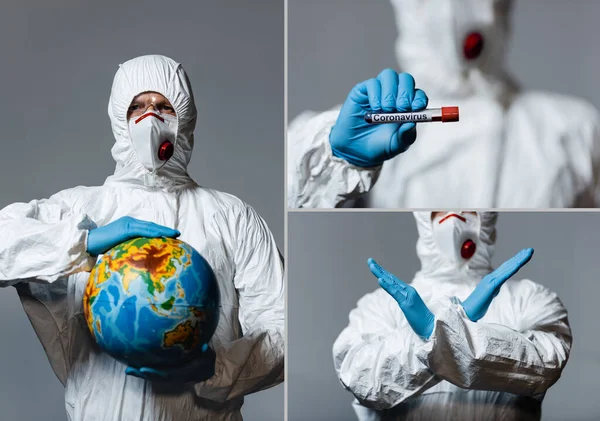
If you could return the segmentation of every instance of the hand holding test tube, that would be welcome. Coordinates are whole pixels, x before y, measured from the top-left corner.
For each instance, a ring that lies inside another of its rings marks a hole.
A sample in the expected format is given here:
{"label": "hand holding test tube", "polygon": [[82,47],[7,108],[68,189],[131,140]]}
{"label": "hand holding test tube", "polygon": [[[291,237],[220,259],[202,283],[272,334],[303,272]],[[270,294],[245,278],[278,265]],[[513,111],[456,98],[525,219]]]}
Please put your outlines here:
{"label": "hand holding test tube", "polygon": [[[409,73],[398,73],[392,69],[385,69],[375,78],[368,79],[358,84],[350,91],[334,125],[329,135],[329,141],[334,158],[342,159],[352,165],[365,168],[375,168],[398,155],[407,151],[417,138],[416,121],[422,118],[434,121],[438,118],[436,110],[427,110],[428,98],[424,91],[417,88],[414,78]],[[442,120],[447,120],[449,110],[451,115],[458,114],[453,112],[451,107],[444,107],[444,111],[440,111]],[[387,124],[378,124],[381,119],[394,121],[386,121]],[[374,123],[370,123],[365,118],[370,118]],[[389,117],[393,115],[405,117]]]}

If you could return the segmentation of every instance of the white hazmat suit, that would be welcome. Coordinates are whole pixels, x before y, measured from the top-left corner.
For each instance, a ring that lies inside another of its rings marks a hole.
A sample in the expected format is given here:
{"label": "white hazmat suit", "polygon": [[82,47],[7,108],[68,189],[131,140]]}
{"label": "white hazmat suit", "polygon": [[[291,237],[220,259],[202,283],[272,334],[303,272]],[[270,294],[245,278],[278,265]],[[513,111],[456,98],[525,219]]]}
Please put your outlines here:
{"label": "white hazmat suit", "polygon": [[[429,107],[460,106],[460,123],[437,123],[417,124],[417,141],[407,151],[377,167],[360,168],[332,155],[328,137],[338,117],[339,107],[323,113],[304,112],[290,124],[288,135],[288,206],[322,208],[349,206],[388,208],[508,208],[595,207],[600,201],[600,117],[591,105],[579,99],[553,93],[520,90],[505,71],[504,56],[509,29],[510,0],[392,0],[399,32],[396,44],[396,55],[401,70],[414,76],[417,87],[423,89],[430,99]],[[477,58],[466,59],[463,48],[467,35],[475,31],[484,37],[483,49]]]}
{"label": "white hazmat suit", "polygon": [[[283,381],[284,355],[284,300],[283,263],[274,240],[266,224],[251,207],[231,195],[201,187],[190,178],[186,169],[192,155],[196,110],[190,84],[182,67],[172,60],[162,56],[142,56],[122,64],[115,77],[108,109],[116,142],[112,150],[116,165],[115,173],[100,187],[78,187],[62,191],[47,199],[12,204],[0,211],[0,286],[16,285],[24,308],[46,352],[54,371],[66,390],[66,411],[70,421],[132,421],[241,420],[242,396],[270,387]],[[179,230],[182,234],[179,238],[194,247],[210,264],[219,283],[221,298],[220,322],[210,344],[216,354],[215,375],[206,381],[193,385],[169,386],[126,375],[124,366],[99,349],[87,329],[83,314],[82,297],[89,274],[96,260],[86,252],[87,230],[96,226],[103,226],[124,216],[129,216]],[[165,96],[173,105],[177,115],[177,133],[172,158],[153,175],[140,163],[130,139],[126,113],[134,96],[147,91],[155,91]]]}
{"label": "white hazmat suit", "polygon": [[485,316],[476,323],[471,321],[456,298],[463,300],[469,296],[483,276],[491,272],[491,260],[495,239],[496,213],[479,213],[480,223],[476,252],[466,265],[448,263],[437,246],[432,231],[431,212],[415,213],[419,235],[417,251],[422,267],[411,283],[435,316],[433,333],[428,340],[423,340],[413,331],[398,304],[385,290],[379,289],[364,296],[349,316],[350,322],[334,343],[333,350],[335,368],[341,382],[355,397],[354,409],[360,421],[386,420],[413,421],[540,420],[541,404],[546,390],[558,380],[569,356],[572,339],[566,311],[556,294],[528,279],[506,281],[492,302]]}

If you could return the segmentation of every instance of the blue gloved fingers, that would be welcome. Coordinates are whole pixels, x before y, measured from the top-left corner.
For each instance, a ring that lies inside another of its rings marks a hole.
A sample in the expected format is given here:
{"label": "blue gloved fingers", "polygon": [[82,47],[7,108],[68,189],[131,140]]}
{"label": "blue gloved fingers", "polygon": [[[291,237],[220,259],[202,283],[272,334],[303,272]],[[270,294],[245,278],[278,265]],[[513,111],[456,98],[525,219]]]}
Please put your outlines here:
{"label": "blue gloved fingers", "polygon": [[370,270],[373,275],[377,278],[383,278],[387,281],[392,283],[395,281],[396,277],[388,272],[379,265],[374,259],[370,258],[369,258],[367,262]]}
{"label": "blue gloved fingers", "polygon": [[410,285],[406,284],[395,276],[384,269],[375,261],[371,257],[368,261],[369,267],[374,276],[378,277],[378,282],[381,287],[397,301],[409,324],[416,334],[426,339],[430,337],[433,331],[435,317],[423,301],[416,289]]}
{"label": "blue gloved fingers", "polygon": [[131,367],[127,367],[125,371],[126,375],[128,375],[140,378],[146,380],[147,380],[146,376],[139,370],[135,368]]}
{"label": "blue gloved fingers", "polygon": [[404,301],[406,298],[407,285],[396,277],[381,267],[375,260],[370,258],[368,262],[369,267],[373,275],[378,278],[379,285],[387,292],[398,301]]}
{"label": "blue gloved fingers", "polygon": [[364,108],[369,108],[374,112],[381,112],[381,84],[377,79],[371,78],[356,85],[351,92],[350,99],[359,105]]}
{"label": "blue gloved fingers", "polygon": [[503,283],[516,273],[518,270],[530,260],[533,254],[533,249],[529,248],[521,251],[505,262],[493,272],[485,276],[470,295],[463,302],[463,307],[467,315],[471,321],[476,322],[485,316],[491,303],[499,292]]}
{"label": "blue gloved fingers", "polygon": [[388,68],[382,71],[377,77],[380,83],[381,87],[381,107],[384,112],[396,112],[396,100],[398,93],[398,73],[393,70]]}
{"label": "blue gloved fingers", "polygon": [[406,73],[402,73],[398,75],[398,94],[397,98],[396,105],[398,112],[408,112],[412,110],[412,104],[415,98],[415,81],[411,74]]}
{"label": "blue gloved fingers", "polygon": [[529,262],[534,252],[533,248],[527,248],[522,250],[504,263],[491,273],[486,276],[486,281],[490,283],[494,288],[498,288],[500,286],[507,280],[519,271],[521,267],[522,267]]}
{"label": "blue gloved fingers", "polygon": [[140,369],[141,374],[153,381],[178,382],[178,383],[197,382],[204,381],[215,375],[215,362],[216,354],[207,352],[205,356],[190,361],[180,366],[161,369],[157,369],[146,367]]}
{"label": "blue gloved fingers", "polygon": [[414,100],[413,100],[411,105],[412,111],[421,111],[425,109],[427,107],[428,103],[428,98],[424,91],[420,90],[421,89],[416,89],[415,92]]}
{"label": "blue gloved fingers", "polygon": [[204,381],[213,376],[214,376],[216,355],[207,343],[202,346],[203,355],[200,357],[187,362],[180,366],[162,368],[160,369],[148,367],[135,368],[129,367],[125,370],[126,374],[141,378],[149,381],[162,382],[175,382],[184,383],[192,381],[197,382]]}
{"label": "blue gloved fingers", "polygon": [[390,140],[390,149],[389,153],[391,158],[395,156],[408,150],[410,146],[414,143],[417,137],[416,123],[411,122],[401,124],[397,131],[393,134]]}
{"label": "blue gloved fingers", "polygon": [[369,107],[368,89],[367,91],[366,82],[368,81],[363,81],[353,87],[348,96],[349,100],[363,108]]}
{"label": "blue gloved fingers", "polygon": [[161,237],[171,237],[175,238],[179,236],[181,232],[166,227],[149,222],[135,219],[136,218],[128,217],[123,217],[104,226],[89,231],[87,242],[87,250],[90,255],[95,256],[102,254],[119,244],[136,237],[146,237],[150,238]]}
{"label": "blue gloved fingers", "polygon": [[129,230],[130,228],[130,233],[134,236],[153,238],[162,237],[168,237],[175,238],[180,236],[180,232],[176,230],[160,225],[150,222],[138,220],[134,220],[130,222]]}
{"label": "blue gloved fingers", "polygon": [[366,81],[365,86],[366,86],[370,109],[374,112],[382,112],[381,103],[381,93],[382,95],[381,86],[379,80],[373,78]]}
{"label": "blue gloved fingers", "polygon": [[407,300],[408,290],[401,284],[389,281],[384,278],[378,278],[378,282],[381,288],[382,288],[400,304],[403,304]]}
{"label": "blue gloved fingers", "polygon": [[426,339],[430,337],[433,331],[435,317],[423,301],[421,297],[415,288],[398,280],[398,283],[392,284],[382,278],[378,278],[379,285],[394,298],[403,312],[409,324],[418,335]]}
{"label": "blue gloved fingers", "polygon": [[169,378],[169,375],[164,371],[146,367],[142,367],[140,370],[141,373],[151,378],[154,378],[166,380]]}

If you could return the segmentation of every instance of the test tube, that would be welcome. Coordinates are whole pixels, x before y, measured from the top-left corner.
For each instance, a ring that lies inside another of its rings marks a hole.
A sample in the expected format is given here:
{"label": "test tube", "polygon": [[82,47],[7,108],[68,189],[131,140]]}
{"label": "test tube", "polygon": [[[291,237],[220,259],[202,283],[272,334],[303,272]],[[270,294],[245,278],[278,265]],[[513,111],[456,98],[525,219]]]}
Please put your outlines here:
{"label": "test tube", "polygon": [[453,106],[446,107],[427,109],[415,112],[397,113],[379,113],[367,112],[364,117],[366,122],[372,124],[398,124],[410,122],[418,123],[433,122],[459,122],[459,107]]}

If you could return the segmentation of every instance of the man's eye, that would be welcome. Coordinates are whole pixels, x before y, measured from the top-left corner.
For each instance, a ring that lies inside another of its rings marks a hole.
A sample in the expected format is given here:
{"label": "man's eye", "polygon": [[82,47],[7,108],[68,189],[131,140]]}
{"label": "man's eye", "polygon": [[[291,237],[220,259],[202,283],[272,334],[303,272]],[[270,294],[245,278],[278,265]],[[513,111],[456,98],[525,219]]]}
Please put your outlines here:
{"label": "man's eye", "polygon": [[129,111],[133,111],[139,109],[139,105],[132,105],[129,107]]}

